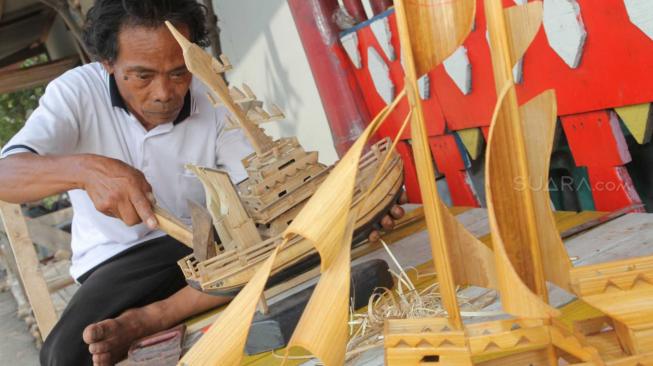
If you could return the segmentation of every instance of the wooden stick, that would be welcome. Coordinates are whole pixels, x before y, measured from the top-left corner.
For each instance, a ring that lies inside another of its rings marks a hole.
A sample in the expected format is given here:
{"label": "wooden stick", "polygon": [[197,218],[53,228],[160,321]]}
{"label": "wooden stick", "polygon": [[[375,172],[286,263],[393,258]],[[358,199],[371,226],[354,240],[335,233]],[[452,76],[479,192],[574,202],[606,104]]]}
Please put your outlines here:
{"label": "wooden stick", "polygon": [[166,210],[156,204],[153,208],[154,208],[155,217],[157,220],[160,229],[172,237],[184,244],[190,248],[193,248],[193,236],[191,230],[182,222]]}

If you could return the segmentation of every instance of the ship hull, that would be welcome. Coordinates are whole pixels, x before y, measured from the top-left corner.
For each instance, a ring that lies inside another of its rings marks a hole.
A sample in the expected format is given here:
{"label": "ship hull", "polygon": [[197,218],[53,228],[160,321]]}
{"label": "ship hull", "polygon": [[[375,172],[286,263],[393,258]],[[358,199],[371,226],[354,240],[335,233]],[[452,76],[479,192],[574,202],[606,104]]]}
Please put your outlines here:
{"label": "ship hull", "polygon": [[[240,253],[233,251],[225,251],[205,261],[198,262],[192,254],[182,259],[178,263],[184,274],[187,281],[190,286],[201,291],[218,296],[234,296],[246,284],[273,250],[282,242],[281,237],[277,236],[253,246]],[[363,190],[358,190],[353,199],[352,209],[356,208],[359,213],[355,226],[353,245],[363,242],[374,227],[398,200],[403,182],[403,163],[395,152],[387,151],[379,156],[370,156],[366,159],[362,159],[358,170],[364,187],[365,180],[371,181],[386,154],[392,154],[389,163],[366,199],[362,197]],[[278,254],[267,285],[271,286],[313,268],[319,264],[319,256],[311,243],[300,237],[295,237]]]}

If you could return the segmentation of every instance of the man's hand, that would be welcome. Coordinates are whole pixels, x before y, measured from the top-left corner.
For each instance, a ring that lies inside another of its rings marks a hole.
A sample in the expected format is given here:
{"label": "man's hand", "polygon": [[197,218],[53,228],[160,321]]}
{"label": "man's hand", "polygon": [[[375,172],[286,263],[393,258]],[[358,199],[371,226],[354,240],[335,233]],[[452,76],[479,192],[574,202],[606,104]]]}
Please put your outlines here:
{"label": "man's hand", "polygon": [[82,187],[88,194],[98,211],[121,220],[130,227],[144,221],[150,229],[156,229],[157,223],[152,209],[153,199],[152,189],[142,172],[118,160],[96,155],[85,155],[82,161]]}
{"label": "man's hand", "polygon": [[[391,230],[395,224],[395,220],[399,219],[404,216],[405,212],[403,208],[400,205],[408,202],[407,196],[405,190],[401,195],[397,204],[393,205],[388,214],[383,217],[380,222],[381,227],[385,230]],[[373,230],[368,237],[369,242],[376,242],[380,240],[381,236],[379,230]]]}

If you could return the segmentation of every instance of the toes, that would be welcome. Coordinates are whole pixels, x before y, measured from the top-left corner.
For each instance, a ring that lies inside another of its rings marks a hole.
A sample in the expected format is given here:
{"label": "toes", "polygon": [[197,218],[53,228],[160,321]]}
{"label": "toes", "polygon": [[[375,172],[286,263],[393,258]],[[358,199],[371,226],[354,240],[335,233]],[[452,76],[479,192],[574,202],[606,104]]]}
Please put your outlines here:
{"label": "toes", "polygon": [[115,332],[117,325],[116,321],[113,319],[108,319],[103,321],[96,323],[87,326],[83,333],[83,339],[85,343],[90,344],[98,342],[111,337]]}
{"label": "toes", "polygon": [[378,231],[375,230],[371,232],[368,237],[368,240],[373,243],[378,242],[380,239],[380,235]]}
{"label": "toes", "polygon": [[385,215],[381,221],[381,225],[385,230],[389,230],[393,228],[394,226],[394,221],[389,215]]}
{"label": "toes", "polygon": [[96,342],[104,337],[104,329],[100,323],[96,323],[88,326],[84,329],[83,334],[83,339],[85,343],[90,344]]}
{"label": "toes", "polygon": [[89,345],[89,352],[92,354],[101,354],[109,352],[111,348],[111,345],[107,342],[96,342],[98,343],[93,343]]}
{"label": "toes", "polygon": [[397,205],[393,206],[390,212],[390,214],[394,219],[398,219],[404,216],[405,212],[403,208],[400,206]]}
{"label": "toes", "polygon": [[102,353],[98,354],[94,354],[92,360],[93,358],[93,362],[94,366],[107,366],[111,365],[111,354],[109,353]]}

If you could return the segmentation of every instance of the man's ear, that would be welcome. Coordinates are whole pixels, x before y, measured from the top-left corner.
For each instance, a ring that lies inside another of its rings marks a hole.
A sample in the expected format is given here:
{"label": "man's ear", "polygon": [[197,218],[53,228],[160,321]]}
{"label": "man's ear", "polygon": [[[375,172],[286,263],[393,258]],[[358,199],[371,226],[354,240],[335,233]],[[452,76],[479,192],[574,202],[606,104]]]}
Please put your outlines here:
{"label": "man's ear", "polygon": [[109,61],[101,61],[102,64],[105,69],[110,75],[114,73],[114,70],[113,63]]}

